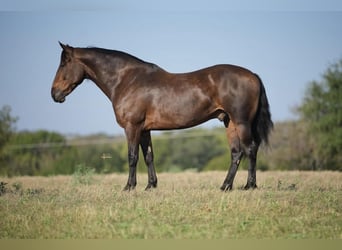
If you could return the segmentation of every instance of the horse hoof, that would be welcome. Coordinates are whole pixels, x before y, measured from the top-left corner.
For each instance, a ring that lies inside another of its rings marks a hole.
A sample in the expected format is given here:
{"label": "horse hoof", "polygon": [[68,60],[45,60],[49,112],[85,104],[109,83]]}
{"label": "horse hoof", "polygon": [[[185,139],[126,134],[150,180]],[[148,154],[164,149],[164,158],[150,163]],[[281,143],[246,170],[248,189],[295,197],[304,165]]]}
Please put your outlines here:
{"label": "horse hoof", "polygon": [[223,191],[226,192],[227,191],[231,191],[232,189],[232,184],[224,184],[219,188]]}
{"label": "horse hoof", "polygon": [[244,188],[244,190],[255,189],[257,188],[257,186],[254,182],[254,184],[247,183]]}
{"label": "horse hoof", "polygon": [[146,191],[153,190],[151,189],[157,188],[157,183],[150,183],[146,186],[145,191]]}
{"label": "horse hoof", "polygon": [[128,184],[124,187],[123,191],[127,192],[131,191],[135,189],[135,186],[133,186]]}

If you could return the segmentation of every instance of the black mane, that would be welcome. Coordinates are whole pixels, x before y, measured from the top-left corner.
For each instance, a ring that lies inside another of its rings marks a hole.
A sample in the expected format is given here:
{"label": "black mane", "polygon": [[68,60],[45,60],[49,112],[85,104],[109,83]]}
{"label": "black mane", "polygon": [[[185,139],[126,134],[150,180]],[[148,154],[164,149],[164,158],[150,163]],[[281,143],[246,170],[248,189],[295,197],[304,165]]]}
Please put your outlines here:
{"label": "black mane", "polygon": [[139,58],[127,53],[122,51],[106,49],[97,47],[88,47],[86,48],[90,50],[102,54],[111,55],[122,58],[126,60],[131,60],[147,64],[156,66],[154,64],[147,62]]}

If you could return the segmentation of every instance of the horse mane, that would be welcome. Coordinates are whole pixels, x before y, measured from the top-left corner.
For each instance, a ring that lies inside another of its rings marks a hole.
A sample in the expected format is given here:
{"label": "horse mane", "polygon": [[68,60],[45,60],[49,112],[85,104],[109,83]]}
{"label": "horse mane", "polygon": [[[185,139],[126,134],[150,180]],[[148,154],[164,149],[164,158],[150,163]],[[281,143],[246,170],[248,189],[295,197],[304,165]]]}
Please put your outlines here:
{"label": "horse mane", "polygon": [[122,58],[126,60],[132,60],[141,63],[152,65],[154,65],[154,64],[147,62],[139,58],[127,53],[122,51],[106,49],[97,47],[89,47],[85,48],[88,49],[92,51],[94,51],[98,53],[104,54],[111,55]]}

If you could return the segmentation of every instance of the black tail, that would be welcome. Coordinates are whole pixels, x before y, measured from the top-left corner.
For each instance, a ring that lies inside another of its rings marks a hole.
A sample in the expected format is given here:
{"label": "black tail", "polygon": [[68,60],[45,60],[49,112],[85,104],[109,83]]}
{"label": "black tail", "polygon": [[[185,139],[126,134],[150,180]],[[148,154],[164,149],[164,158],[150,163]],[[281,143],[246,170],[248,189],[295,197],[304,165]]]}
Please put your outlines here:
{"label": "black tail", "polygon": [[259,104],[257,112],[253,122],[253,134],[254,138],[259,145],[262,141],[268,144],[268,138],[270,133],[273,128],[273,123],[271,119],[271,116],[270,109],[264,86],[260,77],[256,74],[255,74],[258,79],[259,79],[260,85],[260,91]]}

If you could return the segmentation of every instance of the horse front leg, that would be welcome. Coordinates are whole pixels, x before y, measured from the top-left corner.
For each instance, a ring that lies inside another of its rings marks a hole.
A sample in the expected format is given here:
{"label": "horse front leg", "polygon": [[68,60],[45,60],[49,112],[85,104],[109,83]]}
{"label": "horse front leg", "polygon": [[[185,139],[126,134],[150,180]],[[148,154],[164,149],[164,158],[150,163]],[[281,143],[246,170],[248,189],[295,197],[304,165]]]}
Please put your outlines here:
{"label": "horse front leg", "polygon": [[133,190],[136,186],[137,182],[136,177],[136,168],[139,156],[139,149],[140,131],[134,127],[130,126],[128,126],[125,130],[128,146],[128,154],[129,170],[129,174],[127,183],[124,189],[124,191],[128,191]]}
{"label": "horse front leg", "polygon": [[156,188],[157,186],[157,178],[154,165],[153,158],[154,158],[153,153],[153,149],[152,144],[150,131],[143,131],[141,135],[140,143],[144,157],[144,159],[148,169],[148,184],[145,190],[148,190],[152,188]]}

